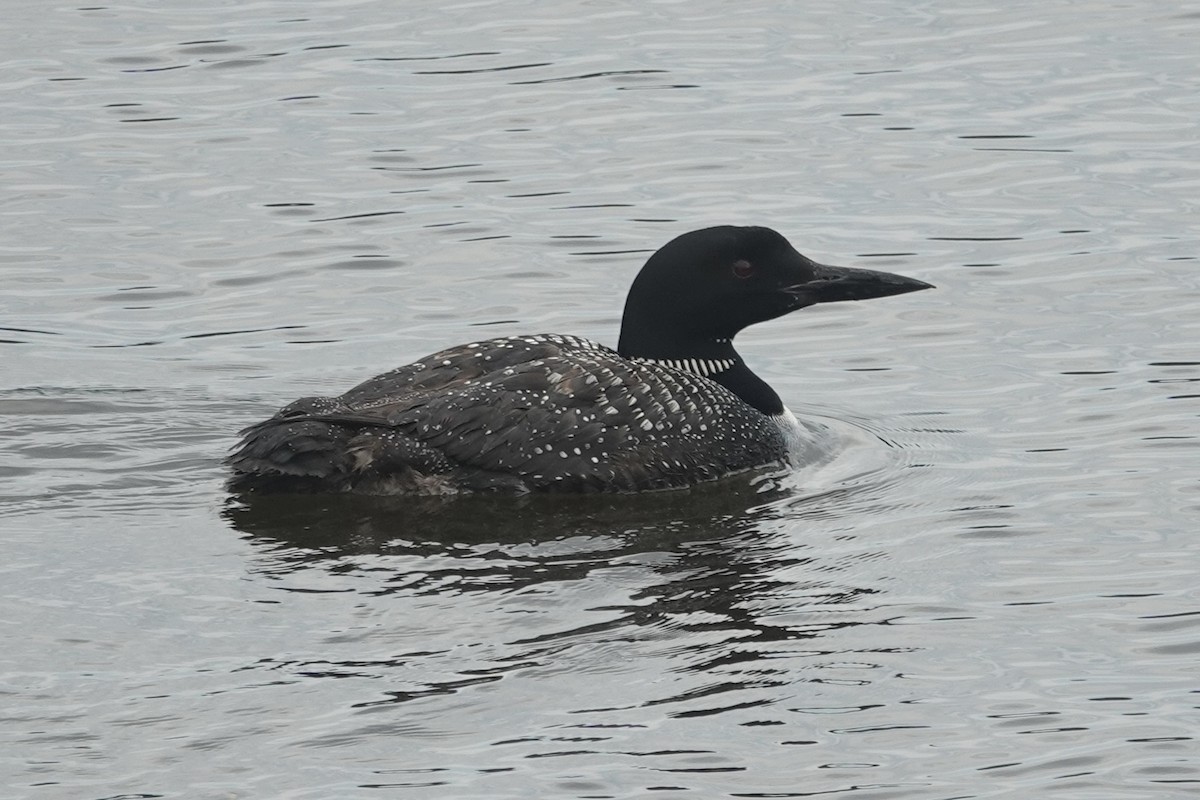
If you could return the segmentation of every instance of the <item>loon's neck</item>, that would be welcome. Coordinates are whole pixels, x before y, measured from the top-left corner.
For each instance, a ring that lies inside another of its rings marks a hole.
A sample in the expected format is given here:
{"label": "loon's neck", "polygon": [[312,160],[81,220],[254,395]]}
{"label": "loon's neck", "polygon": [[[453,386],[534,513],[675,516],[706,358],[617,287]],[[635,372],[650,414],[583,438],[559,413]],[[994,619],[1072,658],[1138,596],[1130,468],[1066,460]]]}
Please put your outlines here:
{"label": "loon's neck", "polygon": [[740,359],[729,369],[708,377],[724,386],[750,405],[765,414],[775,416],[784,413],[785,408],[778,394],[764,381],[755,374]]}
{"label": "loon's neck", "polygon": [[768,384],[751,371],[734,348],[730,339],[714,339],[690,342],[685,346],[669,346],[659,341],[653,346],[640,347],[627,341],[627,337],[623,335],[617,352],[629,359],[659,363],[706,377],[724,386],[748,404],[767,415],[781,415],[785,409],[779,396]]}

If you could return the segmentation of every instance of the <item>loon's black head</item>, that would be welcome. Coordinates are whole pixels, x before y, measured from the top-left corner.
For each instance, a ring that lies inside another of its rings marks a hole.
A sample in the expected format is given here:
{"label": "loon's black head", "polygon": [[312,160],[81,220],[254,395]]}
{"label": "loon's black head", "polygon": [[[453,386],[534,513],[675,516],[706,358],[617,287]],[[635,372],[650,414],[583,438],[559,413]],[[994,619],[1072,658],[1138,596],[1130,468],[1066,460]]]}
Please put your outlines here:
{"label": "loon's black head", "polygon": [[715,347],[728,344],[741,329],[817,303],[876,298],[931,288],[929,283],[889,273],[819,264],[798,253],[780,233],[764,227],[719,226],[686,233],[669,242],[651,256],[630,287],[622,322],[619,351],[627,357],[668,358],[715,357]]}

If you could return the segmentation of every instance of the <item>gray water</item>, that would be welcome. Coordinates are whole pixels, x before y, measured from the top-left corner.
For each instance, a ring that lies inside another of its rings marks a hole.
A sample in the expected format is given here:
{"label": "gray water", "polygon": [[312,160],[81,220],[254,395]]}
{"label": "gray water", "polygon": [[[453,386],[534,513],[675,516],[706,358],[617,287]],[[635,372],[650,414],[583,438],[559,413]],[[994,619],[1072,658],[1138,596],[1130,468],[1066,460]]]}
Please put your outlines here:
{"label": "gray water", "polygon": [[[1200,3],[1016,2],[595,3],[157,2],[81,5],[8,2],[0,74],[0,540],[1,544],[0,795],[6,798],[762,798],[766,797],[1188,799],[1200,791],[1200,590],[1197,543],[1200,391],[1200,88]],[[722,223],[772,225],[818,260],[897,271],[938,284],[936,292],[810,309],[744,333],[740,350],[802,419],[829,430],[818,459],[790,475],[652,496],[432,502],[307,497],[241,505],[224,494],[220,461],[239,429],[302,394],[337,393],[366,377],[454,343],[517,332],[566,331],[614,343],[625,287],[648,253],[682,231]]]}

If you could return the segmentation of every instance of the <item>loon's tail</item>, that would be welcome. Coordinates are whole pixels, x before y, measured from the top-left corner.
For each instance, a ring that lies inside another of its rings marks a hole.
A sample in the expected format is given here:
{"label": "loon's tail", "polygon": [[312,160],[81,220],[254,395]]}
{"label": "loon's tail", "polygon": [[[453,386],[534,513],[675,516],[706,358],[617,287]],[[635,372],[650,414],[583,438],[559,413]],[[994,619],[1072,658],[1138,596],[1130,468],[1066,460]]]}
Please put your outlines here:
{"label": "loon's tail", "polygon": [[355,457],[351,442],[359,431],[334,423],[316,420],[282,420],[273,418],[256,424],[242,431],[243,440],[224,462],[233,471],[227,485],[232,492],[276,492],[347,491],[355,480]]}
{"label": "loon's tail", "polygon": [[448,494],[463,491],[528,491],[519,477],[457,464],[440,451],[394,427],[352,414],[327,413],[317,417],[305,416],[291,407],[277,416],[242,430],[242,441],[225,461],[233,472],[226,485],[234,493],[270,493],[351,492],[382,495],[403,494]]}

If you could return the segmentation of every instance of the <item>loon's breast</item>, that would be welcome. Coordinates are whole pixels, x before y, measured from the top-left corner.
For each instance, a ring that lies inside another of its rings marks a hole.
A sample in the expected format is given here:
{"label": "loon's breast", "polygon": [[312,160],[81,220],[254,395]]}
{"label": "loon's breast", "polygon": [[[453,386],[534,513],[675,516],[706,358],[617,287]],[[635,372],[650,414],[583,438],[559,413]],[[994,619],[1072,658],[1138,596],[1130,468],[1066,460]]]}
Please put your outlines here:
{"label": "loon's breast", "polygon": [[[283,488],[395,493],[501,489],[512,491],[630,491],[682,487],[778,461],[786,457],[788,444],[780,425],[713,380],[672,364],[624,358],[611,348],[580,337],[547,334],[494,339],[450,348],[371,379],[336,398],[306,398],[289,405],[272,418],[246,430],[242,447],[231,456],[236,488]],[[696,365],[697,371],[719,368],[719,364]]]}

